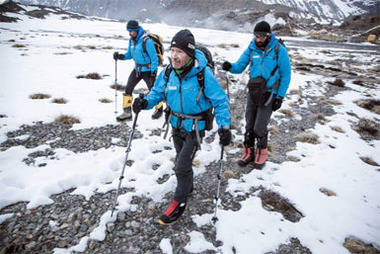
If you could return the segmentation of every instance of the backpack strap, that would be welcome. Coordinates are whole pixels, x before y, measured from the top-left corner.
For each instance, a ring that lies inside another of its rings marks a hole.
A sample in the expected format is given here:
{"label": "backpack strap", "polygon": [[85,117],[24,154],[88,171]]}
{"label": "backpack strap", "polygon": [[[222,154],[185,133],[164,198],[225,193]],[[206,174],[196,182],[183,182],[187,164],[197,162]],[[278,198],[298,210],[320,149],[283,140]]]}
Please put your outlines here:
{"label": "backpack strap", "polygon": [[200,97],[203,92],[204,97],[207,98],[204,93],[205,83],[205,69],[206,67],[201,70],[201,71],[197,73],[197,78],[200,88],[200,90],[196,98],[196,102],[199,103]]}
{"label": "backpack strap", "polygon": [[148,39],[152,39],[149,37],[149,34],[146,34],[144,37],[142,45],[143,47],[143,51],[149,58],[150,60],[150,57],[147,51],[146,46],[146,42]]}

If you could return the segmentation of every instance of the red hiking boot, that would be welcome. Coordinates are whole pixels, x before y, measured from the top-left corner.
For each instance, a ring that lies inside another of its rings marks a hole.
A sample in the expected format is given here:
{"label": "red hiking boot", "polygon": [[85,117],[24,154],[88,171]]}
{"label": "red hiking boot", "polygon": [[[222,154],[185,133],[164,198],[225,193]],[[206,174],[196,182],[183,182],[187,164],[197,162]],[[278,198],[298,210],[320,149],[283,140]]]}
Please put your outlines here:
{"label": "red hiking boot", "polygon": [[172,202],[163,215],[161,215],[158,221],[158,223],[162,225],[166,225],[171,223],[177,220],[183,213],[186,207],[186,202],[184,202],[180,203],[174,200]]}
{"label": "red hiking boot", "polygon": [[242,156],[238,161],[238,165],[242,167],[244,167],[248,164],[254,160],[254,148],[250,147],[248,147],[248,148],[244,146],[244,152]]}
{"label": "red hiking boot", "polygon": [[263,168],[268,156],[268,148],[257,148],[254,163],[254,168],[258,169],[262,169]]}

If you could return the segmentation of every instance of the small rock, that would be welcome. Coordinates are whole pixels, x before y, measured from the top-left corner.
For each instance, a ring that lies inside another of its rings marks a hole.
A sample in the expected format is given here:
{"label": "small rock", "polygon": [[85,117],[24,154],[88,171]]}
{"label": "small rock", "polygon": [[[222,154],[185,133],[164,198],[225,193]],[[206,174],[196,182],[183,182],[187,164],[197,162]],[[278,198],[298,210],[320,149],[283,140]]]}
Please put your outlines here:
{"label": "small rock", "polygon": [[132,236],[133,235],[133,231],[129,229],[128,229],[124,231],[124,234],[128,236]]}
{"label": "small rock", "polygon": [[131,224],[132,227],[135,228],[139,228],[140,227],[140,223],[136,221],[132,221]]}
{"label": "small rock", "polygon": [[37,244],[35,241],[31,241],[33,242],[29,242],[29,243],[25,245],[25,249],[28,250],[30,250],[34,248]]}
{"label": "small rock", "polygon": [[125,221],[126,216],[124,212],[119,212],[117,216],[117,220],[120,221]]}
{"label": "small rock", "polygon": [[107,223],[106,228],[107,228],[107,232],[112,232],[114,230],[115,226],[115,224],[113,223]]}

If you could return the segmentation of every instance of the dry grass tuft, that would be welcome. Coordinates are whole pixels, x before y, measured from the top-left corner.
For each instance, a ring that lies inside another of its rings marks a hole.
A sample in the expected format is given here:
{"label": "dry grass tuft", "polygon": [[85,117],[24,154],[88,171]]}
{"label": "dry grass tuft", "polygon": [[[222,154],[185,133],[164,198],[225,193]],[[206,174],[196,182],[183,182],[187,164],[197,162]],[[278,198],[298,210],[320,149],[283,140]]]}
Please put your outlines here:
{"label": "dry grass tuft", "polygon": [[62,115],[58,116],[55,120],[55,122],[56,122],[64,124],[69,124],[71,125],[76,123],[80,123],[80,120],[77,118],[72,116],[66,115]]}
{"label": "dry grass tuft", "polygon": [[113,49],[113,47],[111,46],[105,46],[103,47],[102,48],[102,49],[109,50]]}
{"label": "dry grass tuft", "polygon": [[110,103],[113,101],[107,98],[102,98],[98,100],[102,103]]}
{"label": "dry grass tuft", "polygon": [[11,46],[14,48],[24,48],[27,46],[23,44],[15,44]]}
{"label": "dry grass tuft", "polygon": [[60,104],[66,104],[67,102],[67,100],[63,98],[55,98],[50,102]]}
{"label": "dry grass tuft", "polygon": [[370,99],[366,100],[361,100],[355,101],[356,104],[361,107],[371,111],[375,113],[380,114],[380,100],[373,99]]}
{"label": "dry grass tuft", "polygon": [[223,174],[225,179],[230,179],[230,178],[234,179],[238,179],[239,177],[238,175],[231,170],[225,170]]}
{"label": "dry grass tuft", "polygon": [[281,133],[279,128],[276,126],[270,126],[272,127],[268,127],[270,128],[268,129],[271,135],[279,135]]}
{"label": "dry grass tuft", "polygon": [[71,54],[73,53],[67,52],[57,52],[59,53],[54,53],[54,55],[66,55]]}
{"label": "dry grass tuft", "polygon": [[371,244],[367,244],[358,239],[351,237],[347,237],[344,242],[343,245],[350,253],[355,253],[372,254],[379,253],[379,251]]}
{"label": "dry grass tuft", "polygon": [[291,110],[287,109],[280,109],[279,112],[280,112],[291,118],[295,117],[294,116],[294,114]]}
{"label": "dry grass tuft", "polygon": [[15,40],[14,39],[10,39],[10,40],[7,41],[9,42],[15,42]]}
{"label": "dry grass tuft", "polygon": [[319,191],[328,196],[336,196],[336,193],[326,188],[323,188],[323,187],[319,189]]}
{"label": "dry grass tuft", "polygon": [[116,88],[117,91],[124,91],[125,90],[125,86],[119,85],[121,84],[115,84],[117,85],[114,84],[110,86],[113,90],[114,89]]}
{"label": "dry grass tuft", "polygon": [[289,93],[290,95],[301,94],[301,91],[298,89],[293,89],[289,91]]}
{"label": "dry grass tuft", "polygon": [[341,133],[345,133],[345,132],[341,127],[335,126],[331,126],[330,128],[335,131]]}
{"label": "dry grass tuft", "polygon": [[362,161],[370,165],[375,166],[379,166],[379,164],[375,162],[372,158],[368,157],[361,156],[363,157],[359,157]]}
{"label": "dry grass tuft", "polygon": [[28,97],[31,99],[47,99],[51,97],[51,96],[47,94],[37,93],[35,94],[33,94]]}
{"label": "dry grass tuft", "polygon": [[295,139],[300,142],[308,143],[313,144],[320,144],[318,135],[315,134],[310,132],[303,132],[295,136]]}
{"label": "dry grass tuft", "polygon": [[342,105],[342,103],[340,101],[333,99],[323,97],[320,101],[323,102],[327,103],[331,105]]}
{"label": "dry grass tuft", "polygon": [[369,119],[363,118],[361,118],[357,124],[353,126],[353,129],[359,133],[361,134],[365,134],[367,133],[373,136],[375,136],[378,134],[379,130],[379,124],[378,124],[373,121]]}
{"label": "dry grass tuft", "polygon": [[332,82],[327,82],[328,84],[333,85],[339,87],[344,87],[345,85],[344,81],[343,81],[340,79],[336,79]]}
{"label": "dry grass tuft", "polygon": [[325,116],[321,113],[316,113],[318,114],[314,114],[314,119],[321,123],[325,123],[326,121],[326,120]]}
{"label": "dry grass tuft", "polygon": [[295,156],[287,156],[287,158],[289,161],[298,162],[301,160],[301,159]]}
{"label": "dry grass tuft", "polygon": [[218,44],[217,47],[224,48],[230,48],[228,47],[237,48],[241,47],[237,44],[232,44],[220,43],[222,44]]}
{"label": "dry grass tuft", "polygon": [[75,78],[79,79],[83,78],[88,79],[98,80],[103,78],[97,73],[90,73],[86,75],[80,75]]}

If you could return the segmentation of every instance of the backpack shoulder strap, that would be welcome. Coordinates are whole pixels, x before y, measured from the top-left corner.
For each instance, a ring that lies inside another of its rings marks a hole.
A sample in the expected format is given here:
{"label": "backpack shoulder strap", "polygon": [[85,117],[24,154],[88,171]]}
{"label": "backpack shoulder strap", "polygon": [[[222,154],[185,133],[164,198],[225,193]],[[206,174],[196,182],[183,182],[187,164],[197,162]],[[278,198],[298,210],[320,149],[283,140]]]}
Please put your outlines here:
{"label": "backpack shoulder strap", "polygon": [[203,92],[204,97],[207,98],[204,93],[205,83],[205,68],[207,67],[203,68],[198,74],[197,72],[197,78],[200,88],[200,90],[198,94],[196,100],[198,104],[201,95]]}
{"label": "backpack shoulder strap", "polygon": [[145,54],[149,54],[147,52],[146,46],[146,42],[149,38],[149,35],[145,35],[147,36],[144,36],[143,43],[143,50]]}
{"label": "backpack shoulder strap", "polygon": [[166,66],[164,74],[164,78],[165,82],[163,91],[164,93],[165,99],[163,100],[167,101],[166,94],[166,90],[167,84],[169,80],[169,77],[173,69],[171,65],[172,64],[170,64]]}

